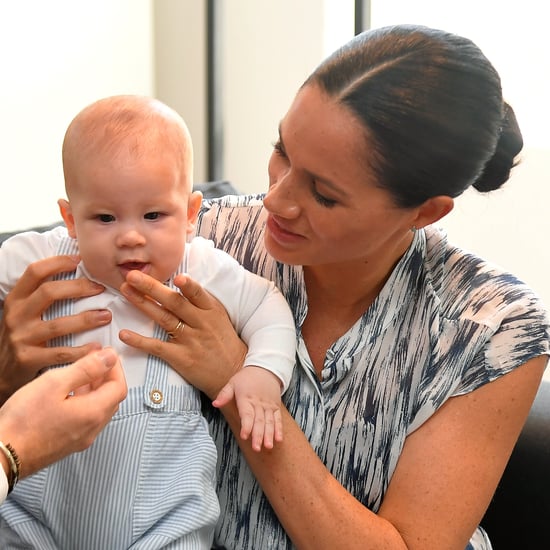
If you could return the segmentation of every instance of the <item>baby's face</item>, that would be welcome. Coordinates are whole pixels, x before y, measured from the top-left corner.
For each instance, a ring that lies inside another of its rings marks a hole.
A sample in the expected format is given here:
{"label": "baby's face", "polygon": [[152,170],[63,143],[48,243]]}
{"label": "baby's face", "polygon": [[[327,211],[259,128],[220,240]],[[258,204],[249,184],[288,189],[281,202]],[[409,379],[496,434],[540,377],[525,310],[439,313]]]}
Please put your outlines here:
{"label": "baby's face", "polygon": [[142,158],[132,158],[128,155],[114,161],[88,162],[84,159],[83,166],[78,169],[78,182],[71,186],[69,211],[75,226],[68,225],[71,236],[77,238],[82,261],[93,278],[111,287],[118,289],[130,270],[139,270],[163,282],[173,274],[183,256],[187,234],[193,230],[196,213],[200,204],[200,196],[190,195],[189,186],[185,182],[189,176],[181,174],[179,167],[162,155],[146,155]]}

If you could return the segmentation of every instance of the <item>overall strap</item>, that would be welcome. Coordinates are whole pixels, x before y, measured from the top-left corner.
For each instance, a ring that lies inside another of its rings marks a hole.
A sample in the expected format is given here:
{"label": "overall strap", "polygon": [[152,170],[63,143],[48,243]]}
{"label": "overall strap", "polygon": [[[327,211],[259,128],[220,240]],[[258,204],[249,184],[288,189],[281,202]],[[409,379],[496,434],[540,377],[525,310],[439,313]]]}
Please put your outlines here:
{"label": "overall strap", "polygon": [[[186,383],[176,386],[168,384],[168,374],[171,368],[165,361],[153,355],[149,355],[147,359],[147,364],[146,377],[142,395],[144,403],[147,407],[153,410],[179,410],[200,411],[201,405],[199,392],[192,386]],[[163,341],[168,341],[168,335],[166,331],[158,325],[155,325],[153,337]],[[178,290],[173,281],[174,277],[185,270],[185,264],[180,264],[179,268],[166,284],[172,290]]]}

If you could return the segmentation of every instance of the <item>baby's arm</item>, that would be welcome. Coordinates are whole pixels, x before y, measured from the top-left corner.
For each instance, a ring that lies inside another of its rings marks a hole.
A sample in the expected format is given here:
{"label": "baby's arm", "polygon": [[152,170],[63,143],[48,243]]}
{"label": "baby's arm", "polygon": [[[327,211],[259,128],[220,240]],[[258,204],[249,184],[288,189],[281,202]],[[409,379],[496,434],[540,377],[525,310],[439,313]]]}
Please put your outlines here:
{"label": "baby's arm", "polygon": [[251,436],[252,449],[261,451],[262,445],[269,449],[273,448],[274,443],[282,441],[281,395],[288,387],[295,362],[296,335],[293,318],[286,300],[273,283],[244,270],[246,282],[240,287],[244,289],[240,297],[239,315],[235,325],[242,339],[249,346],[242,371],[233,376],[217,397],[213,405],[221,406],[230,401],[225,391],[235,398],[241,422],[241,437],[246,440]]}
{"label": "baby's arm", "polygon": [[[282,295],[272,283],[246,271],[246,282],[241,287],[248,290],[241,295],[239,313],[234,323],[242,339],[249,346],[243,369],[231,378],[227,385],[222,389],[213,403],[215,407],[220,407],[235,399],[241,422],[241,437],[246,440],[251,436],[252,449],[259,451],[264,447],[271,450],[276,442],[282,442],[281,395],[288,387],[295,361],[295,345],[296,339],[294,323],[288,304]],[[247,312],[244,321],[242,313]]]}
{"label": "baby's arm", "polygon": [[197,237],[187,248],[188,257],[187,268],[189,276],[198,281],[223,304],[237,332],[248,347],[244,371],[235,375],[217,397],[214,403],[218,407],[235,397],[242,424],[241,434],[245,439],[252,435],[253,448],[260,451],[262,444],[269,448],[282,437],[279,411],[281,402],[280,396],[288,387],[295,362],[296,336],[294,321],[291,311],[284,297],[272,282],[246,270],[226,253],[214,248],[211,242]]}
{"label": "baby's arm", "polygon": [[268,449],[273,448],[275,442],[281,442],[283,437],[280,405],[282,384],[278,376],[266,369],[254,366],[247,366],[232,377],[219,393],[213,403],[214,407],[221,407],[235,399],[241,422],[241,429],[240,436],[246,440],[251,436],[252,448],[257,451],[261,451],[262,445]]}

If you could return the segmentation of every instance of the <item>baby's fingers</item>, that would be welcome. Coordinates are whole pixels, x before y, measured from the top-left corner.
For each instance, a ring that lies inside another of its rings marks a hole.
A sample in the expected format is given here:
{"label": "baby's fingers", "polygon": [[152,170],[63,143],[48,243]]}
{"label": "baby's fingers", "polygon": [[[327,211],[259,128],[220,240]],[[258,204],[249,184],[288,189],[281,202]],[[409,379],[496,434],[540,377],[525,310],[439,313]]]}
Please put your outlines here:
{"label": "baby's fingers", "polygon": [[257,420],[253,405],[249,402],[243,404],[238,404],[238,408],[241,424],[240,436],[243,440],[247,440],[252,434],[256,424]]}
{"label": "baby's fingers", "polygon": [[278,443],[283,442],[283,423],[282,418],[281,411],[278,407],[277,409],[273,411],[274,425],[274,441]]}
{"label": "baby's fingers", "polygon": [[254,410],[253,426],[251,426],[251,442],[253,450],[260,452],[262,448],[262,443],[264,443],[267,448],[273,448],[273,425],[271,411],[265,409],[261,406],[257,405]]}
{"label": "baby's fingers", "polygon": [[262,445],[267,449],[272,449],[275,443],[280,443],[283,439],[283,429],[281,412],[279,408],[269,407],[259,407],[256,411],[255,419],[252,434],[252,446],[255,451],[261,451]]}
{"label": "baby's fingers", "polygon": [[213,406],[218,408],[224,406],[230,402],[235,396],[235,391],[233,386],[230,382],[221,389],[215,399],[212,403]]}

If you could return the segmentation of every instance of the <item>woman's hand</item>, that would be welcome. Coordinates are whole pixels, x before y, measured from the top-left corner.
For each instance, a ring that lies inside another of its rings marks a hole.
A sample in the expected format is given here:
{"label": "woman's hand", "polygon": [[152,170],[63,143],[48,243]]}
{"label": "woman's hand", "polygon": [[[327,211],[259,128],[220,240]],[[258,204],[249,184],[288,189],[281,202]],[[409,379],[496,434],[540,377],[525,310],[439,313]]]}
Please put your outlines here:
{"label": "woman's hand", "polygon": [[126,395],[127,389],[123,371],[117,355],[112,349],[106,348],[87,355],[68,367],[48,371],[16,392],[0,409],[0,440],[11,443],[21,459],[21,475],[26,476],[73,452],[81,451],[88,447],[111,418]]}
{"label": "woman's hand", "polygon": [[78,256],[56,256],[30,264],[4,302],[3,317],[0,326],[0,403],[4,402],[14,391],[35,377],[38,371],[45,367],[57,364],[73,362],[93,350],[98,348],[98,344],[90,344],[80,347],[47,347],[47,342],[53,338],[71,333],[77,333],[110,323],[111,313],[105,310],[89,311],[73,316],[63,317],[48,321],[42,321],[42,314],[54,301],[70,298],[77,298],[95,295],[103,292],[103,287],[86,279],[78,279],[66,281],[52,281],[47,279],[58,273],[74,271],[79,261]]}
{"label": "woman's hand", "polygon": [[175,283],[181,294],[168,288],[158,281],[138,271],[132,271],[127,275],[126,282],[121,287],[122,294],[132,303],[173,336],[169,341],[165,342],[156,339],[144,337],[128,330],[122,330],[119,335],[122,342],[162,358],[190,383],[201,390],[213,400],[234,373],[242,368],[247,349],[236,333],[223,306],[196,282],[184,275],[176,276]]}

